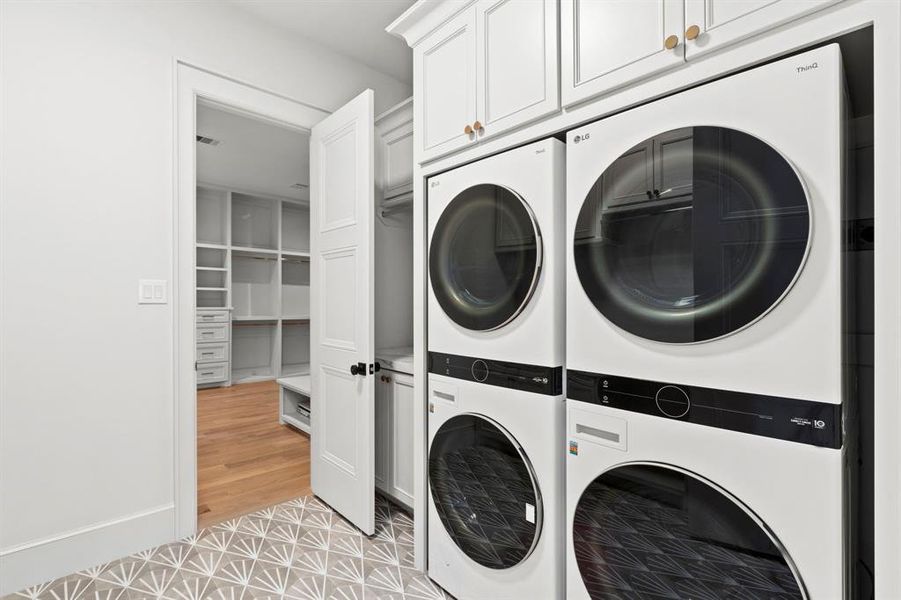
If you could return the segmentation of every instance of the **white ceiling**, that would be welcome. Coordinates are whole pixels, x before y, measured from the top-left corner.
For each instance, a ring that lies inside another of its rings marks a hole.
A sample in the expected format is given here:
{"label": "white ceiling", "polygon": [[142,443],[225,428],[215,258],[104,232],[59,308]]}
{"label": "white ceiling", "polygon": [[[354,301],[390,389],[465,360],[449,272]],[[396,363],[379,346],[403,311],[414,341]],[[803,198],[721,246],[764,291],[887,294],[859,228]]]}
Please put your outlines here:
{"label": "white ceiling", "polygon": [[385,28],[413,4],[413,0],[232,0],[231,3],[269,23],[311,40],[408,84],[412,85],[412,51],[403,41],[385,32]]}
{"label": "white ceiling", "polygon": [[306,201],[309,197],[308,189],[299,190],[289,187],[295,183],[309,184],[309,139],[306,134],[258,120],[198,104],[197,117],[197,134],[219,140],[217,147],[197,142],[197,182],[213,184],[241,191],[271,195]]}

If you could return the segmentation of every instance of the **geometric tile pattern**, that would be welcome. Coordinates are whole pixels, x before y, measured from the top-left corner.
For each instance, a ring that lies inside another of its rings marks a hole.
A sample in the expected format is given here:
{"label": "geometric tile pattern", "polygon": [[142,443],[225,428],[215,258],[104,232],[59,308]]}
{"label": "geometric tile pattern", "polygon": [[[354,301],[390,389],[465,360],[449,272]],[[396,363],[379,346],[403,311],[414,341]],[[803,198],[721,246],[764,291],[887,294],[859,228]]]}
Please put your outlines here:
{"label": "geometric tile pattern", "polygon": [[413,524],[409,515],[377,494],[376,501],[376,533],[368,538],[328,506],[312,496],[299,498],[203,529],[187,538],[24,590],[1,600],[259,600],[268,599],[308,600],[443,600],[450,598],[423,573],[413,568]]}
{"label": "geometric tile pattern", "polygon": [[[774,546],[768,554],[700,536],[687,512],[665,501],[662,493],[659,498],[604,483],[599,477],[583,493],[575,512],[573,526],[574,550],[580,573],[591,599],[629,600],[643,598],[691,598],[695,600],[718,600],[727,598],[737,600],[798,600],[803,597],[793,573]],[[723,527],[712,520],[703,527]]]}

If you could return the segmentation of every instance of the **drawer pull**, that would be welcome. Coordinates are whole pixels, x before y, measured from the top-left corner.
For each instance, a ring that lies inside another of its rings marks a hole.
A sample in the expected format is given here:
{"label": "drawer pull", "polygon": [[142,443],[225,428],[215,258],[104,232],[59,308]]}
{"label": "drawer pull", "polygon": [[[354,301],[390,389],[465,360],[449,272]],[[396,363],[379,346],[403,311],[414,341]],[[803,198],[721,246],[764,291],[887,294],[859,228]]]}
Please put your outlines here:
{"label": "drawer pull", "polygon": [[201,376],[212,376],[216,373],[213,371],[207,371],[201,373]]}
{"label": "drawer pull", "polygon": [[576,433],[583,434],[613,442],[618,443],[620,442],[620,436],[618,433],[599,429],[585,425],[577,424],[576,427]]}
{"label": "drawer pull", "polygon": [[213,352],[203,352],[202,355],[204,357],[211,357],[215,356],[215,353]]}
{"label": "drawer pull", "polygon": [[202,337],[203,336],[213,336],[215,333],[216,332],[208,331],[205,331],[201,332]]}

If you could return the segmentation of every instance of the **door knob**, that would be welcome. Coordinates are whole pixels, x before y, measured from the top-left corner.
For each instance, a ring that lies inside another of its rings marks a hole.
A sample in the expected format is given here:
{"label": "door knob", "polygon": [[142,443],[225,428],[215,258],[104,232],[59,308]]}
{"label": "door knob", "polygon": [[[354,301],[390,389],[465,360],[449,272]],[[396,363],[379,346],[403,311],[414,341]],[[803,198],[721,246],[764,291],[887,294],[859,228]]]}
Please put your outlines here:
{"label": "door knob", "polygon": [[697,38],[700,34],[700,30],[699,26],[695,25],[691,25],[685,32],[685,38],[688,40],[693,40]]}
{"label": "door knob", "polygon": [[471,135],[473,132],[473,127],[468,124],[467,124],[464,129],[464,133],[467,135]]}
{"label": "door knob", "polygon": [[351,365],[350,369],[351,375],[361,375],[365,377],[366,373],[366,367],[365,363],[360,362],[354,365]]}
{"label": "door knob", "polygon": [[483,130],[484,128],[482,124],[478,120],[473,123],[473,129],[478,132]]}
{"label": "door knob", "polygon": [[671,35],[666,38],[664,42],[664,47],[668,50],[672,50],[679,44],[679,37],[675,35]]}

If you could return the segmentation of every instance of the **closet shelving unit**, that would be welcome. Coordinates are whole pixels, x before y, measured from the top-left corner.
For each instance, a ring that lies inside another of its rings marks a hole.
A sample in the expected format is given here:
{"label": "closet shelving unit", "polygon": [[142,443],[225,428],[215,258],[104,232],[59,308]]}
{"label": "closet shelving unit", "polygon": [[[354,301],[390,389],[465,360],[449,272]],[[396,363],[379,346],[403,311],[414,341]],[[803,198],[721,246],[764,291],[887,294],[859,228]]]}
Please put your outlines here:
{"label": "closet shelving unit", "polygon": [[[227,311],[228,345],[228,365],[217,364],[223,376],[221,380],[209,381],[198,378],[198,385],[224,385],[271,379],[283,376],[308,374],[310,352],[309,205],[292,199],[244,192],[208,184],[199,184],[197,190],[196,292],[199,330],[202,322],[211,320],[216,310]],[[198,357],[202,339],[198,332]],[[206,365],[208,373],[213,365]]]}

